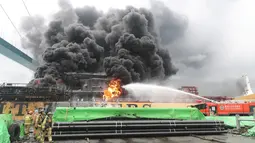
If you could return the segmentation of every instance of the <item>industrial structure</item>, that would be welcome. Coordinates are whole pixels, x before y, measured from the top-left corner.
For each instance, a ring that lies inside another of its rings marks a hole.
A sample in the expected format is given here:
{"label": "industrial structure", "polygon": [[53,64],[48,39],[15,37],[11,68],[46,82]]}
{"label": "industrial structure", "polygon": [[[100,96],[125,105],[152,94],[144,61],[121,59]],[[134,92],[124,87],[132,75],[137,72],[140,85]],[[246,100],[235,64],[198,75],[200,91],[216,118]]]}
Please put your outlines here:
{"label": "industrial structure", "polygon": [[[35,85],[17,84],[12,83],[2,84],[0,87],[0,101],[31,101],[33,102],[38,101],[42,101],[46,102],[49,101],[53,101],[57,102],[64,101],[77,100],[92,101],[92,99],[98,98],[102,97],[103,93],[103,88],[104,90],[107,86],[107,81],[109,81],[105,74],[101,73],[96,74],[88,73],[65,73],[65,79],[67,80],[74,81],[76,82],[69,82],[66,85],[58,84],[51,86],[48,87],[40,86],[40,82],[36,82],[39,83]],[[33,81],[37,81],[41,79],[36,79]]]}

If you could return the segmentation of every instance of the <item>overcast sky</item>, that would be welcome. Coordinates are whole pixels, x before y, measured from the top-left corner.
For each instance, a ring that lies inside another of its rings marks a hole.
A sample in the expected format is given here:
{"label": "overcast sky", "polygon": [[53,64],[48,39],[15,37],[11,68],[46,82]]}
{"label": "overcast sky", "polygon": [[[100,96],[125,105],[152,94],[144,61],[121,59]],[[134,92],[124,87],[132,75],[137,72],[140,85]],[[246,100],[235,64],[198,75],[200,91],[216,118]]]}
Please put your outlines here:
{"label": "overcast sky", "polygon": [[[173,77],[174,83],[181,85],[197,85],[203,93],[209,94],[202,90],[208,90],[208,87],[212,86],[212,85],[218,88],[225,88],[225,84],[231,84],[232,88],[235,80],[246,72],[255,88],[255,69],[254,65],[255,43],[254,37],[255,33],[255,8],[254,10],[255,0],[200,0],[164,0],[164,2],[168,7],[174,11],[184,15],[188,18],[189,22],[188,32],[189,32],[191,47],[198,47],[205,43],[205,48],[207,48],[213,60],[211,60],[200,68],[192,68],[181,65],[178,66],[179,70],[177,76]],[[2,67],[0,71],[0,82],[27,82],[33,78],[33,72],[1,55],[0,56],[0,63]],[[85,5],[95,6],[99,10],[106,11],[110,8],[125,8],[126,5],[131,5],[137,7],[145,7],[149,8],[150,4],[149,0],[129,0],[125,1],[119,0],[89,0],[72,0],[73,7],[81,7]],[[31,15],[41,15],[49,20],[52,14],[58,11],[58,0],[24,0],[28,8]],[[2,37],[26,53],[30,55],[29,52],[23,49],[20,44],[20,38],[19,36],[1,9],[0,10],[0,36]],[[24,6],[23,5],[22,0],[0,0],[0,3],[5,9],[16,26],[19,28],[22,16],[28,16],[28,15]],[[216,94],[221,94],[220,92]]]}

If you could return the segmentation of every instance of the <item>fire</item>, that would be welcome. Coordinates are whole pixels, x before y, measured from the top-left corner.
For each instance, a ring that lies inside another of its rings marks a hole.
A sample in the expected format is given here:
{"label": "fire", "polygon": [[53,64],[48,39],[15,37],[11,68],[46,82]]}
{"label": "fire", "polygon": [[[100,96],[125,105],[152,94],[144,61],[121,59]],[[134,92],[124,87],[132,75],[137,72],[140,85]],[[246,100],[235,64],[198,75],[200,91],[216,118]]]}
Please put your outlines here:
{"label": "fire", "polygon": [[121,80],[119,79],[113,79],[109,82],[108,87],[108,88],[104,90],[104,94],[103,97],[105,101],[108,101],[114,98],[117,98],[121,95],[122,91],[121,84]]}

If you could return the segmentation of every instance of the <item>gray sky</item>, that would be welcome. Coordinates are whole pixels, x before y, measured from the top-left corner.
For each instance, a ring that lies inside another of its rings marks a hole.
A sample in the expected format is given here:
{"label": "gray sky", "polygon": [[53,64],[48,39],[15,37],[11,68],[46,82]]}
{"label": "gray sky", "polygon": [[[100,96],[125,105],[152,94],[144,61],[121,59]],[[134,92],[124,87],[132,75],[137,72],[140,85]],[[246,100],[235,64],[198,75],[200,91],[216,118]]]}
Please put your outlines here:
{"label": "gray sky", "polygon": [[[255,46],[254,34],[255,36],[255,8],[254,10],[255,0],[168,0],[163,0],[170,9],[186,16],[189,21],[189,25],[185,40],[191,48],[189,50],[199,50],[201,47],[210,54],[211,59],[199,68],[194,68],[179,64],[177,59],[173,59],[180,70],[176,76],[172,77],[170,84],[181,85],[194,85],[198,86],[200,91],[204,94],[210,95],[217,94],[228,95],[233,93],[228,91],[233,89],[235,84],[235,80],[243,74],[247,73],[251,81],[251,84],[255,86],[255,66],[254,68],[255,60],[253,59],[255,52],[254,48]],[[27,82],[32,79],[33,73],[24,67],[0,55],[0,64],[3,65],[0,71],[0,82]],[[150,7],[150,3],[149,0],[130,0],[126,1],[116,0],[95,0],[91,1],[83,0],[72,0],[73,7],[81,7],[85,5],[92,5],[101,10],[106,11],[110,8],[123,8],[127,5],[131,5],[137,7]],[[24,0],[32,16],[33,15],[41,15],[50,20],[52,14],[58,11],[58,0]],[[0,10],[0,36],[2,37],[29,55],[29,51],[24,50],[20,45],[20,38],[4,14],[2,10]],[[22,0],[0,0],[0,2],[18,28],[20,25],[21,18],[28,15],[23,5]],[[187,58],[203,58],[199,52]],[[220,89],[220,91],[216,91],[208,92],[208,90],[213,88],[215,90]]]}

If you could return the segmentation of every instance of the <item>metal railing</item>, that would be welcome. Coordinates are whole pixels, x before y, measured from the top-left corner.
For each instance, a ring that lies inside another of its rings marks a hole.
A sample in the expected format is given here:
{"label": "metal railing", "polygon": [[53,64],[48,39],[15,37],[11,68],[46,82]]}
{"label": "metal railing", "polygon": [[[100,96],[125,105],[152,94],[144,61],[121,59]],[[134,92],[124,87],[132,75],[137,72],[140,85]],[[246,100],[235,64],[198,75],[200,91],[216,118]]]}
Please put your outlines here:
{"label": "metal railing", "polygon": [[236,126],[237,130],[240,130],[241,128],[241,122],[244,121],[254,121],[255,123],[255,110],[253,113],[253,119],[240,119],[240,117],[237,113],[236,118]]}

